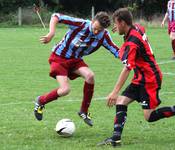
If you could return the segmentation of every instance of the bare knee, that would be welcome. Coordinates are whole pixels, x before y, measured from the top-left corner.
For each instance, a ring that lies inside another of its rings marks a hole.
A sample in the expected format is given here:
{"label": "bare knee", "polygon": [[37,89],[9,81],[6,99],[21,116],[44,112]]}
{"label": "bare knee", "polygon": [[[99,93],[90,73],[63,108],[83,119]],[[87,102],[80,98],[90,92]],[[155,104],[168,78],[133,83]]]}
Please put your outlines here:
{"label": "bare knee", "polygon": [[151,122],[150,120],[150,116],[153,110],[147,109],[149,110],[144,110],[144,117],[146,121]]}
{"label": "bare knee", "polygon": [[91,83],[91,84],[95,82],[94,81],[95,76],[93,72],[89,72],[86,76],[85,78],[86,82]]}
{"label": "bare knee", "polygon": [[144,119],[148,122],[149,122],[150,114],[149,116],[145,115],[144,114]]}
{"label": "bare knee", "polygon": [[170,36],[170,39],[171,41],[175,40],[175,38],[172,36]]}
{"label": "bare knee", "polygon": [[170,38],[172,41],[175,40],[175,33],[173,32],[170,33]]}
{"label": "bare knee", "polygon": [[126,105],[124,100],[120,98],[118,98],[116,104],[117,105]]}
{"label": "bare knee", "polygon": [[60,87],[57,92],[59,96],[64,96],[69,94],[71,90],[70,91],[70,86],[67,85],[67,86]]}
{"label": "bare knee", "polygon": [[124,96],[119,96],[116,102],[116,105],[124,105],[128,106],[128,103],[129,105],[132,101],[133,100],[129,98]]}

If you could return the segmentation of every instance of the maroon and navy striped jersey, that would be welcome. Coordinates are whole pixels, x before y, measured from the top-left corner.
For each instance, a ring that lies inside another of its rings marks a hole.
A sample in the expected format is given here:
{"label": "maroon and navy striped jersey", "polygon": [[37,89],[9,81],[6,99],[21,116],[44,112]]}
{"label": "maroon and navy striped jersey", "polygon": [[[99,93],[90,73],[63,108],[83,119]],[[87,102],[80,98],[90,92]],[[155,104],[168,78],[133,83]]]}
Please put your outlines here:
{"label": "maroon and navy striped jersey", "polygon": [[99,49],[100,46],[103,46],[108,50],[116,57],[118,57],[118,48],[114,42],[112,40],[109,33],[106,29],[102,31],[96,35],[93,34],[92,30],[91,21],[89,20],[80,19],[64,15],[57,13],[56,13],[52,15],[58,17],[59,24],[60,23],[62,23],[68,25],[69,29],[65,36],[64,37],[58,44],[53,47],[52,51],[53,51],[58,55],[65,58],[81,58],[86,55],[88,55],[94,52]]}
{"label": "maroon and navy striped jersey", "polygon": [[175,21],[175,1],[173,0],[174,1],[170,0],[169,0],[167,5],[167,9],[168,17],[169,22],[171,22]]}
{"label": "maroon and navy striped jersey", "polygon": [[151,47],[146,36],[144,27],[141,26],[137,24],[130,28],[129,32],[128,33],[124,38],[125,42],[122,46],[119,52],[119,57],[129,70],[134,70],[134,76],[132,80],[132,83],[139,85],[151,84],[155,84],[159,87],[161,86],[162,76],[161,70],[156,62],[155,58],[152,51]]}

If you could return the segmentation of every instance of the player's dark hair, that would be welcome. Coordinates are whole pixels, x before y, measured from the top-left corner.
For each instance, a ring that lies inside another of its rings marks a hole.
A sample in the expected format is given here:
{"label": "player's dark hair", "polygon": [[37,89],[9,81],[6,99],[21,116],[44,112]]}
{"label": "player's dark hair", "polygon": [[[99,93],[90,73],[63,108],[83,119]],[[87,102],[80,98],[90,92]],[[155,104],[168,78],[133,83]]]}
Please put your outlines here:
{"label": "player's dark hair", "polygon": [[116,18],[119,22],[123,20],[127,25],[131,26],[133,22],[132,23],[133,18],[131,12],[126,8],[121,8],[117,10],[116,10],[113,15],[113,22]]}
{"label": "player's dark hair", "polygon": [[95,15],[94,20],[98,20],[100,24],[103,28],[108,28],[111,24],[110,18],[108,14],[106,12],[100,11],[102,12],[99,12]]}

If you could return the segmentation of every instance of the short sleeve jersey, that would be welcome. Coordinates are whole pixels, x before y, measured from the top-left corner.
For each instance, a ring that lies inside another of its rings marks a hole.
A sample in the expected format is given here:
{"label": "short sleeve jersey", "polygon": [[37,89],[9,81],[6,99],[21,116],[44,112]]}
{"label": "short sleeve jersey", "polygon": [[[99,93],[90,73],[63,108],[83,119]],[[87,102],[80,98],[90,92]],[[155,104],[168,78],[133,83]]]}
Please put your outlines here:
{"label": "short sleeve jersey", "polygon": [[124,38],[125,41],[121,48],[119,52],[119,57],[123,63],[125,66],[126,64],[127,69],[132,70],[133,68],[134,72],[134,76],[132,80],[132,83],[137,85],[156,84],[158,88],[159,87],[161,86],[162,76],[161,70],[156,62],[155,58],[152,51],[151,47],[146,36],[144,27],[143,27],[138,24],[132,26],[129,31],[127,35]]}

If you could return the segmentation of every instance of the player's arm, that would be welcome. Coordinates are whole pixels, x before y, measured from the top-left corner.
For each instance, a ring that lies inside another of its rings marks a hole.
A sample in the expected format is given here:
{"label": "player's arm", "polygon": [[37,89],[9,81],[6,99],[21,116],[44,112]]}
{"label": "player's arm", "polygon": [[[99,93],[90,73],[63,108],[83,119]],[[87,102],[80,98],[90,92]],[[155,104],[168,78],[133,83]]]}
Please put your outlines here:
{"label": "player's arm", "polygon": [[58,18],[56,17],[51,17],[49,28],[49,33],[44,36],[41,37],[40,40],[42,43],[46,44],[50,42],[54,36],[55,35],[56,27],[56,26],[58,22]]}
{"label": "player's arm", "polygon": [[118,95],[118,94],[125,83],[129,75],[130,71],[131,70],[129,70],[124,66],[123,70],[122,71],[119,76],[118,81],[117,81],[115,86],[114,87],[113,91],[108,95],[107,100],[107,105],[110,107],[114,105],[115,105]]}
{"label": "player's arm", "polygon": [[117,45],[113,42],[111,37],[109,33],[110,32],[105,32],[104,36],[103,45],[106,49],[110,51],[115,57],[118,57],[118,53],[119,49]]}
{"label": "player's arm", "polygon": [[58,13],[54,13],[51,18],[49,28],[49,33],[46,35],[41,37],[40,40],[42,43],[46,44],[50,42],[54,36],[55,34],[56,29],[56,25],[59,23],[63,23],[64,24],[69,25],[69,28],[73,29],[80,26],[81,25],[85,22],[83,19],[80,19],[72,17],[65,15],[60,14]]}
{"label": "player's arm", "polygon": [[119,77],[114,87],[114,88],[110,94],[108,95],[107,100],[107,105],[110,106],[111,106],[115,105],[118,97],[118,95],[121,89],[125,83],[129,75],[130,71],[136,67],[135,63],[136,55],[137,48],[136,45],[132,45],[130,46],[126,46],[124,52],[125,50],[125,53],[122,59],[123,64],[125,65],[122,71],[121,72]]}
{"label": "player's arm", "polygon": [[84,19],[76,18],[62,14],[58,13],[55,13],[51,16],[53,17],[57,17],[58,21],[58,23],[60,23],[70,26],[68,27],[72,29],[80,26],[86,21]]}
{"label": "player's arm", "polygon": [[168,13],[166,13],[161,24],[161,27],[164,27],[165,23],[165,22],[168,18]]}

